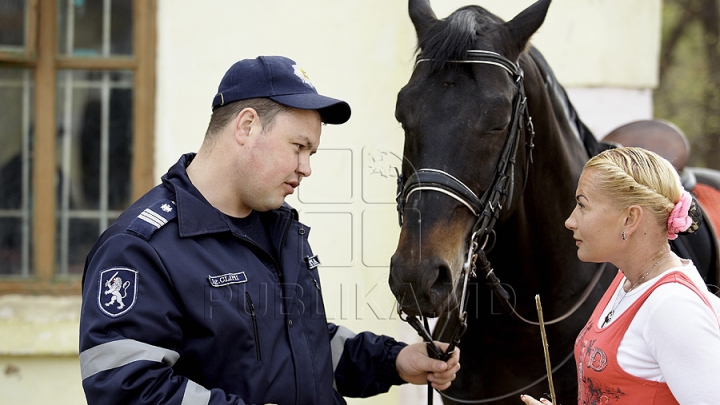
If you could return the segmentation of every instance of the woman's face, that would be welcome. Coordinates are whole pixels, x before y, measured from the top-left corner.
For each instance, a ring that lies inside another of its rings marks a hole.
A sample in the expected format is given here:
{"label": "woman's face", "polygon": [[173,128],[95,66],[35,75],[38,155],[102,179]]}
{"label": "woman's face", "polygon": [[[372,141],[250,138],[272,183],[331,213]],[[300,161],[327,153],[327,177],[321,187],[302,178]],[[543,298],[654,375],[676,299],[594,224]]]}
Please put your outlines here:
{"label": "woman's face", "polygon": [[623,222],[623,211],[612,205],[612,200],[604,191],[599,189],[596,184],[593,171],[583,171],[579,180],[576,195],[576,205],[573,211],[565,223],[566,228],[573,231],[573,237],[578,248],[578,258],[585,262],[613,262],[612,258],[617,250],[618,243],[622,242]]}

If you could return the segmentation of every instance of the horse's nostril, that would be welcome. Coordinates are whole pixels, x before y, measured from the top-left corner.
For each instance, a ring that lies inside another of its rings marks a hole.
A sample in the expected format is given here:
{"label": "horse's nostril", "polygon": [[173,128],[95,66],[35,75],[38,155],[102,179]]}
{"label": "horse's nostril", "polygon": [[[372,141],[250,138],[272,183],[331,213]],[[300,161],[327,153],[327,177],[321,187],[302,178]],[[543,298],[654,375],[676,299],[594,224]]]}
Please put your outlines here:
{"label": "horse's nostril", "polygon": [[446,262],[442,261],[438,267],[438,273],[437,278],[434,284],[437,287],[449,286],[452,285],[452,274],[451,270],[449,266]]}
{"label": "horse's nostril", "polygon": [[430,268],[434,274],[435,278],[434,280],[429,280],[428,284],[425,286],[427,294],[441,300],[442,301],[452,290],[453,281],[452,276],[452,271],[448,263],[445,260],[437,259]]}

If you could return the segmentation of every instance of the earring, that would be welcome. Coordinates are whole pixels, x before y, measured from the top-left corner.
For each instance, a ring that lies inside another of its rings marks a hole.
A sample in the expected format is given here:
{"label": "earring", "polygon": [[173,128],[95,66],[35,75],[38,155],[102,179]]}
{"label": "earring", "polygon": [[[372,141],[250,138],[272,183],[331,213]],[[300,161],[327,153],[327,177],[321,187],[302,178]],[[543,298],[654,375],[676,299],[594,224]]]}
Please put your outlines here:
{"label": "earring", "polygon": [[622,233],[622,240],[627,240],[626,234],[624,230]]}

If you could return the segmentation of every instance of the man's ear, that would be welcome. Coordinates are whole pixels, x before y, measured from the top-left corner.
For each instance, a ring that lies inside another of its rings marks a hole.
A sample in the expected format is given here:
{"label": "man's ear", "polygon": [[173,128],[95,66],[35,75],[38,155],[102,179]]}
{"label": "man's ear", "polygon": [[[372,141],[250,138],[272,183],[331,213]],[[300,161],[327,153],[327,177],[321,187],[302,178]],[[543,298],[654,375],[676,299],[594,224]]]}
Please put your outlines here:
{"label": "man's ear", "polygon": [[632,205],[625,210],[624,226],[626,235],[630,236],[640,225],[644,216],[644,211],[641,206],[637,205]]}
{"label": "man's ear", "polygon": [[233,130],[235,135],[235,139],[239,144],[244,145],[250,137],[252,133],[256,132],[262,129],[257,111],[252,108],[246,108],[238,113],[233,123]]}

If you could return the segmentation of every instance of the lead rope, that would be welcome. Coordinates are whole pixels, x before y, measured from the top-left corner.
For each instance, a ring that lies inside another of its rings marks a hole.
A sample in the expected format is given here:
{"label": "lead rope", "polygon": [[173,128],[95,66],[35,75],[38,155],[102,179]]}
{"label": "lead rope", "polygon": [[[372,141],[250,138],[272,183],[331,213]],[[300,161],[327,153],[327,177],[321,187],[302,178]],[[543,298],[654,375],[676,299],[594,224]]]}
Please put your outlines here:
{"label": "lead rope", "polygon": [[[427,317],[422,317],[422,323],[415,315],[408,315],[403,319],[400,311],[401,319],[409,324],[419,335],[426,344],[428,352],[428,355],[438,360],[446,361],[450,359],[460,341],[461,338],[467,329],[467,314],[465,310],[460,317],[461,321],[457,325],[447,351],[444,351],[435,344],[429,332],[429,325]],[[433,391],[432,382],[427,382],[427,397],[428,405],[433,405]],[[403,310],[399,306],[399,311]]]}

